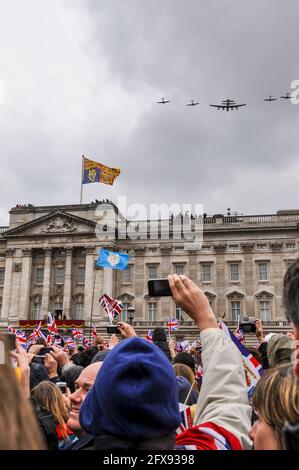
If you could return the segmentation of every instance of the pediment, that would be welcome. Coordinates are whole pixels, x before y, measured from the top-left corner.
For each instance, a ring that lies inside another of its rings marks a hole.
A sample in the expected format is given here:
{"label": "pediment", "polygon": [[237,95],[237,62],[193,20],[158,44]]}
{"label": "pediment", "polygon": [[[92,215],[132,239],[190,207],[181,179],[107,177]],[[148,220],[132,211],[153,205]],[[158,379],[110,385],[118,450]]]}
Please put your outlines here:
{"label": "pediment", "polygon": [[261,290],[256,293],[255,292],[255,297],[259,299],[262,298],[272,298],[274,294],[272,292],[264,290]]}
{"label": "pediment", "polygon": [[239,299],[243,298],[245,296],[244,292],[243,292],[240,290],[234,289],[232,290],[226,294],[227,298],[230,299],[238,298]]}
{"label": "pediment", "polygon": [[59,212],[54,212],[21,225],[13,229],[9,230],[5,233],[5,237],[42,236],[61,235],[78,234],[95,232],[96,223],[90,220],[79,217],[69,213]]}
{"label": "pediment", "polygon": [[121,300],[123,302],[129,302],[133,301],[134,297],[134,296],[128,293],[124,293],[120,295],[119,294],[118,299]]}
{"label": "pediment", "polygon": [[204,293],[207,298],[211,300],[215,299],[216,298],[216,294],[214,292],[207,290],[205,290]]}

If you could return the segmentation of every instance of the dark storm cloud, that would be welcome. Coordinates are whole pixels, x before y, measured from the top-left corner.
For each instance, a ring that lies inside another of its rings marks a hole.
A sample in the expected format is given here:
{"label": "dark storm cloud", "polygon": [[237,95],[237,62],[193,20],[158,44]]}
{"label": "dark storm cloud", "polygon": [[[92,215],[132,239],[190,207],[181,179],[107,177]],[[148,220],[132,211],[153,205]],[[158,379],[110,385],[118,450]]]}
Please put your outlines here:
{"label": "dark storm cloud", "polygon": [[[207,212],[222,212],[228,207],[244,213],[264,213],[297,206],[297,187],[299,135],[299,106],[281,100],[273,103],[264,103],[263,98],[269,94],[279,96],[289,90],[291,81],[299,78],[299,64],[297,58],[299,5],[297,1],[255,0],[244,2],[237,0],[101,0],[50,2],[39,11],[36,0],[28,0],[24,11],[26,30],[21,26],[9,32],[2,42],[10,52],[1,62],[0,75],[13,89],[13,68],[19,66],[19,77],[25,80],[13,103],[0,108],[2,221],[9,206],[22,201],[39,204],[68,203],[78,201],[80,170],[80,155],[84,153],[92,158],[122,169],[122,173],[113,188],[102,185],[90,185],[84,188],[85,201],[109,196],[117,202],[118,194],[127,195],[130,202],[203,203]],[[247,103],[247,107],[228,113],[208,107],[228,97]],[[172,101],[166,106],[155,104],[163,95]],[[190,99],[200,100],[200,106],[189,108],[185,106]],[[7,23],[14,20],[12,12],[8,11]]]}

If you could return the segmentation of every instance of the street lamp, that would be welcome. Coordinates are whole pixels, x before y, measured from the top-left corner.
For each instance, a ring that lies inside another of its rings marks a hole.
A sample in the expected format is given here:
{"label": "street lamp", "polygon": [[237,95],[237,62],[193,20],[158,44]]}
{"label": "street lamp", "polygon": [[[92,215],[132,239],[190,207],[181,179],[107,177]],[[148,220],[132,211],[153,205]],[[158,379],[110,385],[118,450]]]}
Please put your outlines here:
{"label": "street lamp", "polygon": [[134,318],[135,310],[133,307],[129,307],[127,311],[128,313],[128,318],[131,326],[133,323]]}

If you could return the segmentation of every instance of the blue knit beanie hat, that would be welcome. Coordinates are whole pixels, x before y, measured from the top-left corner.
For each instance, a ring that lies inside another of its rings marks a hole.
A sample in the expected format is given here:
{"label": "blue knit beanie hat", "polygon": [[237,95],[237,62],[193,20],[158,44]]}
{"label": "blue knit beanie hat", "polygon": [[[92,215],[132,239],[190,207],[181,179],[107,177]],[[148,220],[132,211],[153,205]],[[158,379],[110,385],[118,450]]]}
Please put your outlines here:
{"label": "blue knit beanie hat", "polygon": [[95,436],[105,433],[136,439],[162,437],[174,432],[180,425],[180,418],[176,378],[172,367],[166,356],[153,344],[136,336],[122,342],[113,349],[106,358],[98,374],[94,385],[86,397],[81,407],[80,414],[80,422],[83,429],[88,433]]}

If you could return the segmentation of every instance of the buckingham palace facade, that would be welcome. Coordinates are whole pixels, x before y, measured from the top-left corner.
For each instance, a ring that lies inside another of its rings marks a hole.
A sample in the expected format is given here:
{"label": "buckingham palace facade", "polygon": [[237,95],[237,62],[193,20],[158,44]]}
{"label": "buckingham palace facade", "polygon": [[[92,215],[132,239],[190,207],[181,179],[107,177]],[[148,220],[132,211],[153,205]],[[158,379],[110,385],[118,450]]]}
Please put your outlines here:
{"label": "buckingham palace facade", "polygon": [[[213,309],[219,315],[225,313],[227,321],[236,321],[238,317],[260,317],[264,322],[285,320],[282,304],[282,280],[288,265],[298,256],[299,242],[299,210],[281,211],[271,215],[224,215],[204,216],[202,220],[203,232],[202,248],[195,248],[190,241],[190,248],[170,234],[167,240],[159,236],[159,222],[157,222],[156,236],[151,239],[146,236],[148,221],[142,221],[143,236],[133,239],[118,236],[117,229],[115,239],[107,238],[106,233],[110,233],[109,221],[115,213],[126,223],[115,205],[109,202],[105,220],[97,216],[100,202],[90,204],[38,207],[30,205],[13,207],[10,211],[9,226],[0,228],[0,317],[2,324],[12,323],[27,319],[34,320],[43,319],[48,311],[61,315],[66,319],[89,320],[92,315],[94,322],[102,320],[104,314],[97,300],[104,292],[123,302],[123,319],[127,321],[127,310],[131,305],[135,310],[135,320],[152,322],[165,320],[171,316],[184,320],[184,312],[175,306],[171,298],[150,298],[147,289],[148,278],[164,278],[170,273],[186,274],[199,285],[208,298]],[[129,268],[123,271],[95,267],[100,247],[129,254]],[[192,223],[196,223],[196,218],[191,218]]]}

